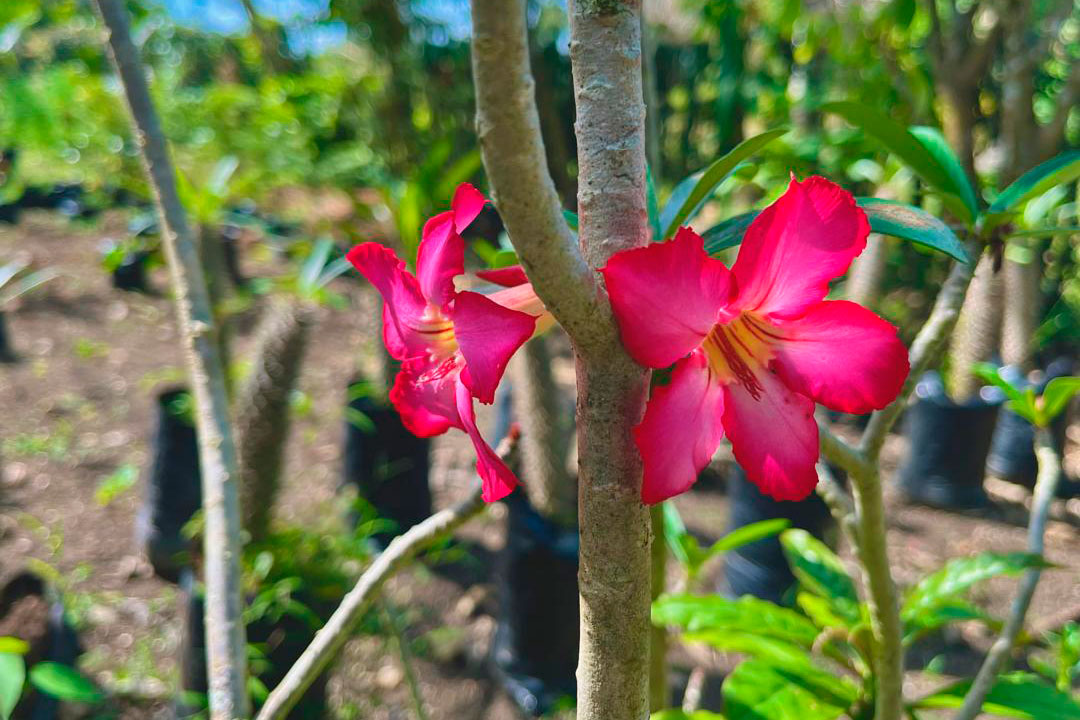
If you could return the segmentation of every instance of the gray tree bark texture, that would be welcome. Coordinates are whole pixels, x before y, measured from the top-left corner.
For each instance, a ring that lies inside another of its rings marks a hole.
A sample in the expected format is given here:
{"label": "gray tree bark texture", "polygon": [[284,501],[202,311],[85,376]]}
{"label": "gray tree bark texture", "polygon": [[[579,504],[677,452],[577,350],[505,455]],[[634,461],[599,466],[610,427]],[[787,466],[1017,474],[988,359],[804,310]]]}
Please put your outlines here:
{"label": "gray tree bark texture", "polygon": [[852,263],[845,286],[845,294],[848,299],[861,305],[873,308],[879,298],[881,287],[885,272],[888,253],[888,239],[884,236],[874,233],[869,236],[865,250]]}
{"label": "gray tree bark texture", "polygon": [[641,71],[639,2],[608,0],[571,3],[571,56],[577,112],[580,248],[565,224],[545,164],[528,62],[524,0],[473,0],[473,69],[477,94],[478,132],[495,203],[538,294],[569,335],[577,353],[581,627],[577,716],[581,720],[642,720],[648,717],[648,668],[650,579],[650,531],[648,511],[640,502],[641,462],[630,431],[643,415],[650,373],[633,363],[621,345],[609,305],[595,272],[614,252],[644,245],[648,239],[645,193],[644,118]]}
{"label": "gray tree bark texture", "polygon": [[127,12],[121,0],[95,0],[106,27],[112,59],[122,84],[163,229],[162,237],[175,294],[178,315],[196,407],[196,424],[200,452],[204,521],[204,578],[206,586],[206,643],[208,659],[209,703],[211,720],[232,720],[248,716],[246,645],[241,613],[240,518],[236,484],[236,456],[230,424],[224,368],[219,353],[218,337],[196,241],[176,190],[175,173],[137,50],[131,37]]}
{"label": "gray tree bark texture", "polygon": [[236,419],[239,488],[244,524],[254,542],[266,539],[279,487],[290,422],[290,397],[300,372],[312,316],[300,300],[290,299],[278,302],[271,306],[259,329],[252,369],[237,398]]}
{"label": "gray tree bark texture", "polygon": [[971,371],[975,363],[988,360],[998,348],[1002,313],[1002,283],[1000,274],[994,271],[994,261],[991,254],[984,254],[978,262],[953,335],[947,388],[953,401],[962,403],[970,400],[976,396],[982,383]]}

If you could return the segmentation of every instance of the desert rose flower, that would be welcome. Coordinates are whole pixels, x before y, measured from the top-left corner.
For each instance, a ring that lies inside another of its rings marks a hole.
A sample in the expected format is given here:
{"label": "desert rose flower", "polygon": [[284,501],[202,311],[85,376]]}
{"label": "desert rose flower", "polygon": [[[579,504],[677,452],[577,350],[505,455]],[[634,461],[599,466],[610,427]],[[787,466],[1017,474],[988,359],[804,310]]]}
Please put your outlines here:
{"label": "desert rose flower", "polygon": [[732,269],[705,253],[702,237],[683,227],[673,240],[613,255],[602,271],[623,342],[637,362],[655,369],[673,367],[668,383],[655,385],[642,422],[635,429],[635,439],[644,463],[642,501],[655,503],[687,491],[711,458],[725,433],[730,440],[737,461],[760,490],[778,500],[802,500],[816,487],[819,444],[814,402],[842,412],[863,413],[884,407],[898,395],[909,370],[906,351],[893,326],[854,302],[825,300],[829,281],[843,274],[865,246],[870,225],[848,192],[818,176],[799,182],[793,178],[786,192],[750,224]]}
{"label": "desert rose flower", "polygon": [[455,278],[464,273],[464,242],[460,234],[477,216],[487,200],[472,185],[462,184],[455,193],[450,210],[431,218],[424,227],[418,251],[416,276],[408,271],[404,262],[385,246],[371,242],[358,245],[347,254],[352,265],[375,286],[384,299],[383,336],[388,352],[402,364],[389,397],[409,430],[422,438],[438,435],[453,427],[466,431],[476,449],[485,502],[493,502],[509,494],[517,484],[517,479],[483,438],[476,425],[473,398],[490,405],[510,357],[533,334],[544,308],[526,282],[488,295],[455,289]]}

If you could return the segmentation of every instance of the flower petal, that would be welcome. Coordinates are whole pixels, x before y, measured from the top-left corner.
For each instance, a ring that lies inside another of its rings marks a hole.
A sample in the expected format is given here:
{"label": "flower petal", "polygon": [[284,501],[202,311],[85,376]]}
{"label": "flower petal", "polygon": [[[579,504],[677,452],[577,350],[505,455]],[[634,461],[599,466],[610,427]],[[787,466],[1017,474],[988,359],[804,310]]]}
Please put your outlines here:
{"label": "flower petal", "polygon": [[424,226],[417,256],[417,276],[424,296],[433,304],[441,308],[446,306],[453,298],[455,293],[454,278],[464,272],[464,241],[455,229],[454,211],[447,211],[430,218]]}
{"label": "flower petal", "polygon": [[654,387],[642,422],[634,428],[634,437],[644,464],[642,499],[644,503],[653,504],[685,492],[696,482],[698,475],[711,459],[722,438],[723,388],[712,376],[704,353],[698,350],[676,363],[668,384]]}
{"label": "flower petal", "polygon": [[823,299],[827,293],[829,281],[843,274],[853,260],[865,247],[869,224],[862,210],[857,207],[851,194],[822,177],[811,177],[800,183],[794,178],[785,194],[761,213],[748,228],[732,271],[738,287],[737,306],[743,310],[785,317],[797,316],[810,305]]}
{"label": "flower petal", "polygon": [[478,191],[475,187],[468,183],[462,183],[457,187],[451,204],[454,222],[457,233],[462,233],[475,219],[479,215],[487,201],[483,194]]}
{"label": "flower petal", "polygon": [[407,429],[418,437],[431,437],[444,433],[451,427],[462,427],[458,416],[454,394],[459,370],[452,359],[436,365],[422,359],[404,360],[389,395],[391,401]]}
{"label": "flower petal", "polygon": [[347,258],[360,273],[375,286],[384,299],[383,322],[384,342],[392,357],[398,360],[424,353],[429,344],[428,338],[416,329],[422,326],[421,321],[427,306],[416,278],[406,270],[405,263],[398,258],[392,250],[378,243],[368,242],[353,247],[347,254]]}
{"label": "flower petal", "polygon": [[762,371],[755,376],[760,384],[756,396],[741,383],[735,382],[725,386],[723,426],[731,442],[736,460],[750,479],[764,493],[777,500],[792,501],[804,499],[815,487],[817,480],[815,465],[819,455],[818,429],[813,416],[814,405],[812,401],[791,391],[772,372]]}
{"label": "flower petal", "polygon": [[477,455],[477,470],[482,482],[482,497],[485,502],[494,502],[501,499],[514,490],[518,483],[514,474],[496,454],[483,438],[476,425],[471,390],[458,381],[455,394],[458,414],[462,422],[463,427],[472,441]]}
{"label": "flower petal", "polygon": [[513,266],[480,270],[475,273],[477,277],[497,285],[505,287],[514,287],[529,282],[522,265],[513,265]]}
{"label": "flower petal", "polygon": [[717,320],[717,313],[728,300],[731,292],[730,273],[723,263],[706,255],[701,237],[687,228],[681,228],[673,240],[621,252],[611,258],[602,271],[623,342],[636,361],[654,368],[665,368],[700,345]]}
{"label": "flower petal", "polygon": [[455,337],[466,365],[462,380],[482,403],[493,403],[496,388],[512,355],[533,333],[537,319],[528,314],[507,308],[478,293],[465,291],[457,294],[452,313]]}
{"label": "flower petal", "polygon": [[909,372],[908,352],[898,338],[894,327],[867,309],[848,301],[830,301],[814,305],[803,317],[776,322],[776,327],[785,339],[773,342],[774,353],[773,368],[788,387],[834,410],[859,414],[883,408],[897,397]]}

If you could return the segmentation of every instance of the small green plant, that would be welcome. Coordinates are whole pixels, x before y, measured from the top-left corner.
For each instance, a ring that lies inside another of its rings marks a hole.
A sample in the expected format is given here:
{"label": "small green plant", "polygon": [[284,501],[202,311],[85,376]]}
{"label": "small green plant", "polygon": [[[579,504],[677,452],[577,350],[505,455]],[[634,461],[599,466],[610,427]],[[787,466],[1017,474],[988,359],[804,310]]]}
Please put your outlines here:
{"label": "small green plant", "polygon": [[47,661],[39,662],[27,669],[24,657],[30,648],[26,641],[13,637],[0,637],[0,720],[8,720],[22,695],[27,682],[38,691],[62,701],[92,705],[100,704],[106,696],[88,679],[73,667],[59,663]]}
{"label": "small green plant", "polygon": [[1080,390],[1080,377],[1056,377],[1048,382],[1040,395],[1036,395],[1034,389],[1030,387],[1020,389],[1000,374],[1000,368],[988,363],[978,363],[973,369],[976,375],[985,381],[1003,390],[1009,399],[1007,404],[1010,409],[1038,427],[1046,427],[1067,408],[1069,402]]}
{"label": "small green plant", "polygon": [[138,477],[138,468],[134,464],[128,463],[123,465],[109,475],[100,480],[95,491],[95,501],[102,506],[107,506],[134,486]]}
{"label": "small green plant", "polygon": [[34,290],[49,281],[58,277],[59,273],[51,268],[28,272],[29,263],[22,260],[12,260],[0,266],[0,310],[10,303]]}

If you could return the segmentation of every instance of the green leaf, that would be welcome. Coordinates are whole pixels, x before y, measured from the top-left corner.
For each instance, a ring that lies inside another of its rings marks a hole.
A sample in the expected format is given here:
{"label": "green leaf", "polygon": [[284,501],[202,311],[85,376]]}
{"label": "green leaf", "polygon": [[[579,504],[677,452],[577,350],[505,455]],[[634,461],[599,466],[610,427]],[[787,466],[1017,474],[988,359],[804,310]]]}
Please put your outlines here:
{"label": "green leaf", "polygon": [[679,562],[684,566],[689,564],[689,558],[684,544],[681,538],[687,535],[687,530],[676,507],[670,502],[664,502],[663,505],[665,541],[671,551]]}
{"label": "green leaf", "polygon": [[904,624],[904,642],[906,646],[923,634],[952,623],[979,620],[992,625],[998,624],[983,611],[968,601],[958,598],[953,598],[945,603],[909,618]]}
{"label": "green leaf", "polygon": [[1080,391],[1080,377],[1073,377],[1057,377],[1048,382],[1043,392],[1041,413],[1047,424],[1065,409],[1072,397]]}
{"label": "green leaf", "polygon": [[647,191],[647,203],[648,217],[651,235],[651,242],[660,242],[664,239],[661,234],[658,199],[651,169],[647,165],[646,169]]}
{"label": "green leaf", "polygon": [[848,574],[839,558],[823,543],[802,529],[788,529],[781,534],[780,539],[786,557],[797,580],[803,588],[828,600],[836,613],[850,624],[857,623],[861,616],[858,597],[854,582]]}
{"label": "green leaf", "polygon": [[1040,414],[1036,405],[1034,393],[1031,388],[1021,389],[1013,385],[1000,375],[999,368],[991,363],[976,363],[972,368],[972,372],[981,379],[1003,390],[1009,399],[1008,407],[1032,423],[1038,423]]}
{"label": "green leaf", "polygon": [[909,130],[886,115],[864,103],[847,101],[827,103],[821,106],[822,111],[837,114],[880,142],[926,182],[941,192],[953,196],[962,204],[961,195],[947,172],[938,160]]}
{"label": "green leaf", "polygon": [[677,708],[673,708],[660,711],[650,714],[650,720],[725,720],[724,716],[707,710],[697,710],[689,713]]}
{"label": "green leaf", "polygon": [[306,293],[318,287],[318,279],[334,247],[333,239],[326,237],[321,237],[317,241],[301,267],[297,282],[300,289]]}
{"label": "green leaf", "polygon": [[104,700],[104,694],[89,680],[73,667],[55,662],[42,662],[35,665],[30,669],[29,678],[31,684],[40,691],[62,701],[94,704]]}
{"label": "green leaf", "polygon": [[872,230],[878,233],[895,236],[946,254],[960,261],[969,263],[970,259],[964,245],[950,228],[944,222],[923,210],[906,204],[878,198],[858,197],[855,202],[866,214]]}
{"label": "green leaf", "polygon": [[704,247],[707,254],[715,256],[723,250],[740,244],[747,229],[760,212],[755,210],[739,214],[723,221],[703,233]]}
{"label": "green leaf", "polygon": [[698,176],[693,175],[683,181],[676,187],[660,215],[660,225],[663,230],[663,239],[671,237],[678,228],[694,216],[720,183],[728,177],[738,165],[766,145],[787,132],[787,128],[777,128],[745,140],[725,155],[714,162]]}
{"label": "green leaf", "polygon": [[914,126],[908,130],[923,146],[948,175],[953,194],[961,200],[960,205],[950,205],[949,209],[968,225],[972,225],[978,213],[976,194],[960,162],[949,146],[947,141],[938,129],[926,126]]}
{"label": "green leaf", "polygon": [[1072,150],[1061,154],[1035,167],[1024,174],[1005,189],[991,204],[987,214],[1007,213],[1026,200],[1046,192],[1053,186],[1069,182],[1080,176],[1080,150]]}
{"label": "green leaf", "polygon": [[1008,238],[1025,237],[1046,237],[1064,234],[1075,234],[1080,233],[1080,226],[1053,226],[1049,227],[1043,227],[1024,230],[1013,231],[1008,234]]}
{"label": "green leaf", "polygon": [[1045,568],[1051,566],[1040,556],[1022,552],[1006,553],[985,552],[974,556],[954,559],[949,562],[940,570],[920,580],[908,593],[901,610],[901,615],[905,622],[954,600],[958,596],[976,584],[1001,575],[1013,575],[1030,568]]}
{"label": "green leaf", "polygon": [[[1067,694],[1047,684],[1032,674],[1019,672],[1001,675],[988,694],[982,708],[988,714],[1025,720],[1077,720],[1080,716],[1080,705]],[[971,685],[971,681],[963,681],[920,699],[913,705],[920,708],[959,708]]]}
{"label": "green leaf", "polygon": [[0,653],[6,653],[20,655],[26,654],[29,650],[29,644],[25,641],[16,637],[4,636],[0,638]]}
{"label": "green leaf", "polygon": [[833,720],[844,714],[858,696],[858,690],[849,680],[836,678],[819,669],[809,666],[799,670],[777,667],[764,661],[752,660],[741,663],[728,677],[722,687],[728,720]]}
{"label": "green leaf", "polygon": [[206,184],[206,190],[216,197],[222,198],[226,195],[229,181],[239,166],[239,160],[236,156],[230,155],[226,155],[216,163]]}
{"label": "green leaf", "polygon": [[817,628],[805,617],[794,611],[751,596],[746,596],[734,600],[718,595],[699,596],[686,594],[663,595],[654,602],[652,610],[652,620],[655,625],[675,625],[689,632],[716,631],[721,634],[752,629],[755,634],[784,641],[807,648],[811,647],[818,633]]}
{"label": "green leaf", "polygon": [[25,677],[25,664],[22,655],[10,652],[0,652],[0,720],[8,720],[22,693]]}
{"label": "green leaf", "polygon": [[722,554],[751,543],[776,535],[789,527],[790,521],[785,518],[776,518],[752,523],[733,530],[715,542],[707,551],[707,556],[712,557]]}
{"label": "green leaf", "polygon": [[570,228],[576,233],[579,228],[578,217],[576,213],[568,210],[563,210],[563,215]]}
{"label": "green leaf", "polygon": [[808,650],[786,641],[761,634],[755,630],[734,629],[708,630],[686,633],[681,637],[686,642],[706,644],[721,652],[742,654],[755,659],[765,660],[774,665],[789,668],[801,668],[813,665],[813,659]]}

